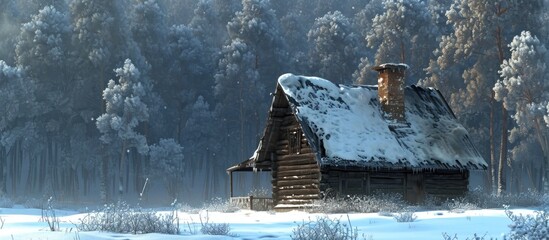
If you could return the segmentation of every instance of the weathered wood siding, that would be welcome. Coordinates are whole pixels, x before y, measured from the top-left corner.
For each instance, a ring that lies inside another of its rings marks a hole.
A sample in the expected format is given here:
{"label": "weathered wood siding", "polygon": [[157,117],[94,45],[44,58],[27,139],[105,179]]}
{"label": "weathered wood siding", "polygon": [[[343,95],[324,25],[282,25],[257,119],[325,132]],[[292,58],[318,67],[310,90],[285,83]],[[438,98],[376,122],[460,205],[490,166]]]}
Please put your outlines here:
{"label": "weathered wood siding", "polygon": [[309,204],[319,198],[320,192],[319,187],[320,171],[313,152],[304,135],[295,117],[292,113],[289,107],[287,113],[281,117],[281,125],[278,131],[275,149],[276,154],[273,163],[272,180],[274,204],[276,205],[288,207],[288,205],[305,204]]}
{"label": "weathered wood siding", "polygon": [[380,171],[366,170],[362,171],[352,170],[338,170],[327,168],[322,170],[322,177],[320,185],[321,192],[330,196],[365,195],[384,193],[395,193],[400,194],[408,201],[414,203],[419,203],[423,201],[427,195],[443,199],[462,196],[467,192],[468,180],[468,172],[454,171],[432,172],[416,172],[400,170],[390,171],[391,170]]}

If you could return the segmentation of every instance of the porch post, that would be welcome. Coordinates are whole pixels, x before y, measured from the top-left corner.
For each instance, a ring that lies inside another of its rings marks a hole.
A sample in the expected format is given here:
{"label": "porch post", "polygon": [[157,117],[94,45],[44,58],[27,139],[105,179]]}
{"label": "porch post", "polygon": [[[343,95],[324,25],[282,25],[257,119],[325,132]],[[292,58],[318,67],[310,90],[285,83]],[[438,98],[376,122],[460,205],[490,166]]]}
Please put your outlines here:
{"label": "porch post", "polygon": [[230,198],[234,197],[233,196],[233,171],[231,171],[229,172],[230,178]]}

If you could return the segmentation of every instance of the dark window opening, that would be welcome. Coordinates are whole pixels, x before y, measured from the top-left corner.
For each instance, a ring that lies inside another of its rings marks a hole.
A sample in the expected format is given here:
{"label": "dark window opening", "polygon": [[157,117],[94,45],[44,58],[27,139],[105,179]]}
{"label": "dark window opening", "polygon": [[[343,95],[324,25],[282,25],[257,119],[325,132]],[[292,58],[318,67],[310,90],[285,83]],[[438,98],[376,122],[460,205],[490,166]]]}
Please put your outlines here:
{"label": "dark window opening", "polygon": [[302,137],[301,130],[299,129],[292,129],[288,130],[288,134],[289,146],[288,144],[290,154],[299,154],[301,150],[301,135]]}

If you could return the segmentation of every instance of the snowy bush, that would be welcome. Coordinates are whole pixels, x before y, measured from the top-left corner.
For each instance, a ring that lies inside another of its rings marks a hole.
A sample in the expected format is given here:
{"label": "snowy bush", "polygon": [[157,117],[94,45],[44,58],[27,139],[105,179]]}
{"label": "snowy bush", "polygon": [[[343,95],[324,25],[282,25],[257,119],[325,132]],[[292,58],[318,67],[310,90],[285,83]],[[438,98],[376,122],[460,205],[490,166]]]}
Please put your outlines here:
{"label": "snowy bush", "polygon": [[310,220],[307,222],[304,221],[295,228],[292,231],[291,239],[296,240],[356,240],[358,237],[358,230],[352,228],[351,223],[348,217],[348,223],[341,223],[340,219],[331,219],[326,216],[319,217],[314,221]]}
{"label": "snowy bush", "polygon": [[417,218],[417,217],[414,212],[408,211],[404,212],[400,212],[393,214],[394,219],[398,222],[414,222]]}
{"label": "snowy bush", "polygon": [[14,206],[14,202],[9,198],[5,196],[0,196],[0,208],[12,208]]}
{"label": "snowy bush", "polygon": [[238,206],[231,204],[228,200],[220,198],[214,198],[209,202],[204,204],[204,205],[201,210],[204,210],[212,212],[217,212],[230,213],[235,212],[239,210]]}
{"label": "snowy bush", "polygon": [[487,193],[482,188],[478,188],[471,191],[465,196],[464,201],[475,205],[479,208],[500,208],[504,205],[508,205],[516,207],[526,207],[539,206],[543,205],[549,197],[534,190],[530,190],[516,194],[512,193],[506,193],[498,195],[494,194]]}
{"label": "snowy bush", "polygon": [[400,195],[394,194],[377,194],[379,195],[361,196],[348,196],[344,198],[338,197],[332,198],[328,198],[315,202],[315,207],[313,207],[312,211],[326,213],[341,213],[358,212],[362,213],[381,212],[395,212],[404,208],[406,204]]}
{"label": "snowy bush", "polygon": [[516,215],[511,212],[508,208],[508,206],[505,206],[506,210],[505,211],[506,215],[514,222],[509,225],[511,230],[509,234],[505,235],[505,239],[514,240],[543,239],[547,239],[549,235],[549,208],[540,211],[536,211],[534,215]]}
{"label": "snowy bush", "polygon": [[47,203],[41,210],[41,216],[40,221],[42,222],[46,222],[50,231],[59,231],[59,223],[60,221],[56,214],[55,210],[53,206],[53,197],[50,197],[47,202]]}
{"label": "snowy bush", "polygon": [[180,234],[179,223],[179,218],[174,206],[176,205],[172,203],[172,211],[166,214],[161,214],[156,211],[139,207],[132,207],[124,202],[117,202],[119,203],[105,205],[103,208],[97,211],[93,211],[84,216],[77,225],[78,230],[83,231],[104,231],[120,233],[142,234],[149,233]]}
{"label": "snowy bush", "polygon": [[207,212],[206,210],[206,215],[203,219],[202,215],[199,215],[201,226],[201,230],[200,230],[203,234],[212,235],[219,235],[230,236],[230,225],[227,223],[213,223],[209,222],[208,210]]}
{"label": "snowy bush", "polygon": [[[445,232],[443,232],[442,235],[444,240],[459,240],[459,239],[456,233],[454,236],[452,236]],[[484,240],[486,235],[486,234],[482,236],[478,235],[475,232],[472,237],[468,237],[464,239],[467,240]]]}
{"label": "snowy bush", "polygon": [[451,212],[461,213],[467,210],[475,210],[480,208],[474,203],[471,203],[471,202],[464,198],[457,198],[455,199],[451,199],[443,203],[442,206],[447,209]]}

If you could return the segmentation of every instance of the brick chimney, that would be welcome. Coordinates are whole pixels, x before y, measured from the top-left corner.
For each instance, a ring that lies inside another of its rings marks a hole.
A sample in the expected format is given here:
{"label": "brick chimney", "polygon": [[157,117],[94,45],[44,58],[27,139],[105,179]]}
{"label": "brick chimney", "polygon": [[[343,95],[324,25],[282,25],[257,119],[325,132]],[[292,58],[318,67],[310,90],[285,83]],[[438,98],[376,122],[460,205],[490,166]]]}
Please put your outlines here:
{"label": "brick chimney", "polygon": [[408,67],[407,65],[403,64],[386,63],[372,68],[379,73],[378,82],[378,95],[381,108],[388,118],[388,119],[395,120],[398,122],[405,122],[404,97],[404,77],[405,71]]}

